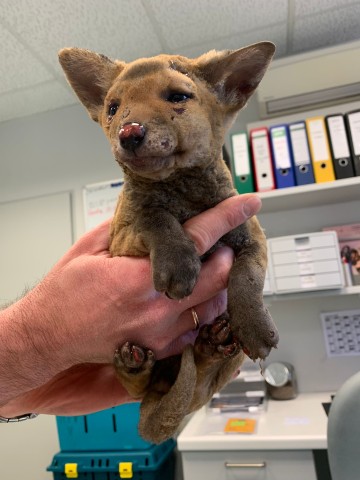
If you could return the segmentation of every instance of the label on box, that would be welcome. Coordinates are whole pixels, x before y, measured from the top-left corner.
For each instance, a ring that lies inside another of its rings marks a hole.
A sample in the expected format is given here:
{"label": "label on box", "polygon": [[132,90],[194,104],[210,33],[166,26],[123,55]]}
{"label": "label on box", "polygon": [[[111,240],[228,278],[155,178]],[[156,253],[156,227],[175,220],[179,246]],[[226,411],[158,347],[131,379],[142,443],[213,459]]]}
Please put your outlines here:
{"label": "label on box", "polygon": [[298,262],[307,262],[312,260],[312,251],[310,250],[300,250],[296,251],[296,254]]}
{"label": "label on box", "polygon": [[299,269],[300,275],[311,275],[315,273],[314,270],[314,264],[311,262],[308,262],[304,263],[300,263],[299,265]]}
{"label": "label on box", "polygon": [[303,276],[300,276],[301,288],[313,288],[317,286],[315,275],[307,275]]}
{"label": "label on box", "polygon": [[254,433],[256,424],[256,420],[255,419],[247,418],[230,418],[227,422],[225,426],[224,431],[227,433]]}

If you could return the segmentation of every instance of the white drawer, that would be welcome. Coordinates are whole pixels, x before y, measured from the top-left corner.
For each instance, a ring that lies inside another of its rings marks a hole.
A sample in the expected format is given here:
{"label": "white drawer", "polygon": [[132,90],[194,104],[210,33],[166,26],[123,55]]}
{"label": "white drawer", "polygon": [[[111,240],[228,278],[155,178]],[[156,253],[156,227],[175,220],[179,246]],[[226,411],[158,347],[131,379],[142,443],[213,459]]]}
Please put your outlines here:
{"label": "white drawer", "polygon": [[304,275],[308,275],[333,272],[338,273],[340,265],[338,261],[334,259],[335,260],[327,260],[315,262],[308,262],[289,264],[274,266],[274,276],[277,278],[282,277],[286,277]]}
{"label": "white drawer", "polygon": [[182,456],[184,480],[197,480],[201,479],[212,480],[316,480],[316,474],[313,459],[312,452],[307,450],[299,451],[288,450],[290,451],[237,451],[221,452],[217,451],[199,452],[193,452],[183,451]]}
{"label": "white drawer", "polygon": [[336,273],[331,273],[308,275],[288,277],[278,278],[274,278],[275,286],[275,293],[287,293],[301,291],[326,289],[339,288],[343,287],[343,277],[340,271]]}
{"label": "white drawer", "polygon": [[270,250],[273,265],[280,265],[294,263],[298,263],[336,259],[339,257],[339,252],[337,246],[332,246],[334,247],[329,247],[317,249],[311,249],[287,252],[280,252],[274,253]]}
{"label": "white drawer", "polygon": [[324,248],[338,245],[337,236],[335,232],[330,231],[328,232],[318,232],[306,234],[291,236],[279,237],[269,240],[271,243],[271,249],[274,253],[278,252],[306,250],[316,248]]}

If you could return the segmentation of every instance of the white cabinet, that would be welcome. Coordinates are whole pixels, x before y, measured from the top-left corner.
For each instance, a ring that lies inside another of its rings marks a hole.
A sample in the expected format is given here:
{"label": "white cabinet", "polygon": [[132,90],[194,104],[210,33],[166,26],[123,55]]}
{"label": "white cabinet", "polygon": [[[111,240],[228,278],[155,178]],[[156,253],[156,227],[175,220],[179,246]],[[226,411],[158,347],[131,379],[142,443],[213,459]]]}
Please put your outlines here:
{"label": "white cabinet", "polygon": [[330,393],[320,393],[318,394],[300,394],[295,400],[283,401],[269,400],[265,411],[254,416],[257,423],[254,433],[250,434],[223,433],[228,418],[252,416],[250,413],[238,412],[220,414],[209,411],[204,408],[194,414],[178,437],[178,448],[182,457],[184,480],[317,480],[312,450],[325,450],[326,446],[327,417],[322,405],[330,400]]}
{"label": "white cabinet", "polygon": [[250,451],[244,452],[238,451],[189,452],[183,452],[182,456],[183,461],[184,480],[197,480],[201,479],[214,480],[316,480],[316,474],[314,466],[312,452],[307,450],[297,451]]}

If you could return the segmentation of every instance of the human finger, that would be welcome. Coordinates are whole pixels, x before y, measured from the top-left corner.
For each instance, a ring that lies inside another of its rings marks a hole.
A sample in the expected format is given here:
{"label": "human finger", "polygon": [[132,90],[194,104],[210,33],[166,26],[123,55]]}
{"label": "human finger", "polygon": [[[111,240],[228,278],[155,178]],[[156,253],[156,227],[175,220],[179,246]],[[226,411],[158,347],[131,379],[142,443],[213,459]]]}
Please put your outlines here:
{"label": "human finger", "polygon": [[181,314],[175,330],[175,337],[181,336],[188,332],[199,330],[202,325],[210,323],[221,314],[225,312],[227,305],[227,291],[224,289],[211,298],[188,309]]}
{"label": "human finger", "polygon": [[[196,309],[200,323],[203,323],[202,319],[207,318],[206,312],[198,311],[199,306],[214,298],[227,287],[230,270],[233,264],[234,254],[232,250],[228,247],[222,247],[217,250],[211,255],[207,261],[203,263],[197,283],[191,295],[176,303],[170,299],[167,307],[172,309],[176,308],[180,317],[172,327],[175,337],[179,336],[190,330],[194,327],[194,316],[191,311],[192,307]],[[221,307],[225,305],[222,301]],[[219,307],[215,310],[219,311]],[[212,319],[216,318],[213,315]]]}
{"label": "human finger", "polygon": [[[174,334],[175,338],[166,348],[157,353],[157,358],[162,358],[181,353],[186,345],[194,342],[202,325],[211,323],[220,315],[225,312],[227,305],[227,291],[223,290],[212,298],[204,302],[186,310],[181,314],[178,320]],[[199,323],[199,327],[195,324],[194,317],[194,313],[195,313]]]}
{"label": "human finger", "polygon": [[246,221],[249,218],[257,213],[261,207],[261,200],[257,195],[251,194],[244,194],[231,197],[223,201],[214,207],[201,213],[185,222],[183,226],[187,233],[194,242],[198,252],[201,256],[208,250],[224,235]]}

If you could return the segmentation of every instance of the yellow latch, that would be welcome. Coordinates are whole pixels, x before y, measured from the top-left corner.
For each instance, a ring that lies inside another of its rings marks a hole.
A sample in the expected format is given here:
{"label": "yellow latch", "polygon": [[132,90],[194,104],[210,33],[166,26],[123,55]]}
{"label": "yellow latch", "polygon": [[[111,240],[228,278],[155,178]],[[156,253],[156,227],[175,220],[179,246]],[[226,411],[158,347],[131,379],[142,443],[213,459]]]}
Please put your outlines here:
{"label": "yellow latch", "polygon": [[66,463],[64,468],[65,474],[67,478],[78,478],[77,463]]}
{"label": "yellow latch", "polygon": [[120,463],[119,464],[119,470],[120,478],[133,478],[132,463],[133,462],[122,462]]}

